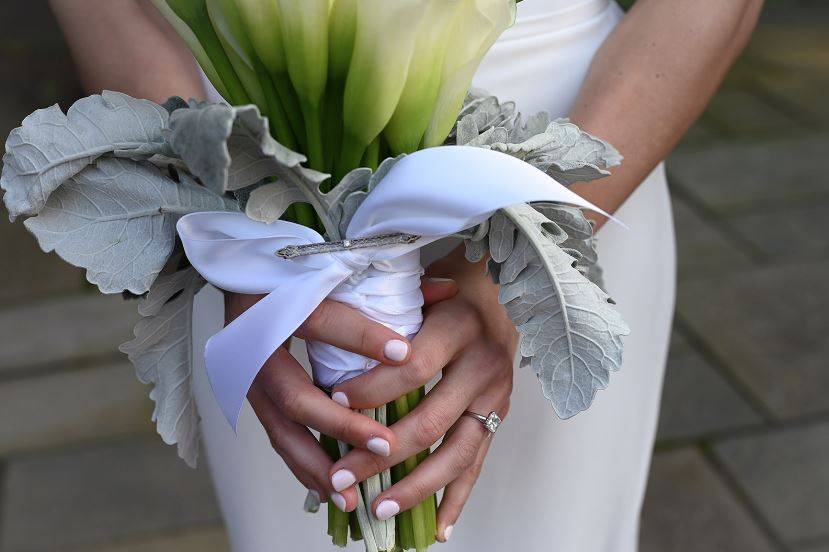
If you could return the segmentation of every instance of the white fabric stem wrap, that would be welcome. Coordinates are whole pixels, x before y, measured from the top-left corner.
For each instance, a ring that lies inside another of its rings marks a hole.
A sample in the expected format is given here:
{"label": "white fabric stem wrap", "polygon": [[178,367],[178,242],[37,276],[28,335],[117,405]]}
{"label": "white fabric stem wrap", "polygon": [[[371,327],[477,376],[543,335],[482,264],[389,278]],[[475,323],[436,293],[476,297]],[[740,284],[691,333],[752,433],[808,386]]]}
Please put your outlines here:
{"label": "white fabric stem wrap", "polygon": [[[386,326],[407,338],[419,332],[423,319],[422,313],[423,297],[420,287],[420,278],[424,271],[420,262],[420,250],[414,250],[397,258],[375,262],[364,271],[353,275],[343,282],[329,294],[328,298],[345,304],[359,310],[367,317]],[[310,341],[306,343],[315,381],[324,388],[331,388],[376,366],[379,362],[318,341]]]}
{"label": "white fabric stem wrap", "polygon": [[[211,338],[205,349],[206,368],[212,389],[224,414],[234,428],[251,383],[267,359],[285,342],[327,296],[347,304],[404,335],[416,334],[422,321],[421,308],[419,249],[427,244],[484,222],[498,209],[519,203],[542,201],[567,203],[602,212],[597,208],[531,165],[510,156],[481,148],[448,146],[419,151],[400,159],[356,211],[344,236],[353,239],[400,232],[422,236],[416,242],[380,248],[358,249],[281,259],[274,253],[287,245],[301,245],[321,242],[324,238],[310,228],[284,221],[266,224],[251,220],[241,213],[205,212],[189,214],[178,220],[177,229],[190,262],[208,282],[225,291],[268,295]],[[371,368],[377,363],[322,343],[310,344],[309,350],[318,384],[331,387]]]}

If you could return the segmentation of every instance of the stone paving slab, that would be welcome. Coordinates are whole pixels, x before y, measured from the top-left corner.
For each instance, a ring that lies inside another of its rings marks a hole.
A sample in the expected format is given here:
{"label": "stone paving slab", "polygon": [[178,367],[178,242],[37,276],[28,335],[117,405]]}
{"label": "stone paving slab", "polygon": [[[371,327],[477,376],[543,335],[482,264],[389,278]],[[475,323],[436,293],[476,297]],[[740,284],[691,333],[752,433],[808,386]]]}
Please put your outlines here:
{"label": "stone paving slab", "polygon": [[657,454],[654,459],[644,506],[640,550],[645,552],[771,552],[776,550],[759,527],[696,449],[685,448]]}
{"label": "stone paving slab", "polygon": [[153,406],[148,397],[149,387],[140,384],[135,376],[133,367],[127,361],[88,369],[74,370],[0,383],[0,446],[0,457],[23,450],[38,449],[130,434],[154,432],[154,425],[150,420]]}
{"label": "stone paving slab", "polygon": [[10,223],[4,207],[0,203],[0,258],[14,261],[0,272],[0,302],[14,301],[18,303],[27,298],[35,299],[49,294],[77,292],[83,289],[85,280],[82,271],[63,261],[55,254],[44,254],[34,239],[20,222]]}
{"label": "stone paving slab", "polygon": [[703,276],[708,276],[728,272],[744,270],[752,265],[751,258],[746,250],[737,246],[726,238],[721,230],[702,218],[682,199],[674,198],[673,203],[674,220],[677,244],[677,274],[680,281]]}
{"label": "stone paving slab", "polygon": [[761,212],[731,219],[731,223],[745,240],[750,242],[768,258],[777,263],[806,259],[824,259],[829,257],[829,201],[807,206],[776,210],[772,212]]}
{"label": "stone paving slab", "polygon": [[690,151],[677,151],[669,157],[668,167],[672,185],[702,202],[707,208],[725,217],[761,209],[777,208],[784,203],[807,204],[818,199],[829,199],[826,171],[823,161],[829,148],[829,134],[784,139],[761,143],[742,143],[736,142],[713,145],[709,148]]}
{"label": "stone paving slab", "polygon": [[829,543],[825,543],[821,544],[801,546],[794,547],[794,552],[829,552]]}
{"label": "stone paving slab", "polygon": [[39,455],[12,458],[6,465],[2,491],[2,513],[0,517],[0,549],[4,552],[36,552],[85,546],[89,550],[98,550],[96,544],[158,533],[165,533],[219,523],[219,515],[206,469],[192,470],[176,457],[175,449],[164,445],[156,439],[127,442],[118,442]]}
{"label": "stone paving slab", "polygon": [[125,301],[119,296],[104,296],[90,289],[88,293],[0,310],[0,372],[48,363],[63,363],[77,358],[86,359],[96,356],[119,357],[118,345],[132,338],[134,324],[139,317],[135,301]]}
{"label": "stone paving slab", "polygon": [[698,439],[705,436],[761,423],[762,419],[742,397],[737,393],[723,376],[696,352],[679,358],[672,356],[668,363],[663,391],[657,439],[661,441],[685,439]]}
{"label": "stone paving slab", "polygon": [[829,421],[818,424],[788,428],[752,436],[727,440],[715,446],[715,452],[732,475],[779,535],[790,543],[806,540],[829,539]]}
{"label": "stone paving slab", "polygon": [[669,349],[669,355],[673,358],[677,358],[692,353],[693,349],[691,345],[681,332],[674,328],[671,335]]}
{"label": "stone paving slab", "polygon": [[684,283],[678,293],[678,314],[719,358],[766,407],[774,417],[785,419],[829,411],[829,371],[826,366],[829,355],[829,318],[826,314],[826,298],[829,294],[829,261],[758,269],[747,273]]}
{"label": "stone paving slab", "polygon": [[755,95],[743,90],[725,90],[719,91],[706,110],[706,119],[714,124],[719,131],[729,136],[750,136],[753,140],[762,137],[774,136],[779,133],[794,133],[801,129],[797,120],[791,117],[773,105]]}
{"label": "stone paving slab", "polygon": [[189,530],[174,534],[153,536],[110,545],[104,544],[97,544],[91,547],[64,549],[56,552],[230,552],[230,546],[224,530],[220,525]]}

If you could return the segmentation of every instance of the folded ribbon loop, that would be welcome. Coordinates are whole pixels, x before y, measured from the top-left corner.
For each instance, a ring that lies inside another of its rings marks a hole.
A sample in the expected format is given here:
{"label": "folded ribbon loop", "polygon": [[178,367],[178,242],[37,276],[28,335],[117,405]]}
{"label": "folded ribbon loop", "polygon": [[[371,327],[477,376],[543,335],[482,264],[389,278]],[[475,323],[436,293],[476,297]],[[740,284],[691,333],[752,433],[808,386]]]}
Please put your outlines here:
{"label": "folded ribbon loop", "polygon": [[[419,287],[420,268],[419,248],[485,221],[498,209],[519,203],[541,201],[567,203],[603,212],[529,164],[507,155],[479,148],[448,145],[419,151],[400,159],[355,212],[345,236],[352,239],[402,232],[422,236],[417,241],[378,248],[340,251],[283,259],[274,253],[287,246],[317,243],[324,239],[312,229],[284,221],[266,224],[251,220],[241,213],[196,212],[182,217],[176,226],[189,260],[205,279],[222,290],[267,296],[210,339],[205,349],[207,375],[221,409],[234,428],[251,383],[267,359],[288,339],[326,297],[348,304],[404,335],[412,335],[420,329],[422,300]],[[377,362],[323,344],[309,342],[309,351],[318,384],[331,387],[373,367]]]}

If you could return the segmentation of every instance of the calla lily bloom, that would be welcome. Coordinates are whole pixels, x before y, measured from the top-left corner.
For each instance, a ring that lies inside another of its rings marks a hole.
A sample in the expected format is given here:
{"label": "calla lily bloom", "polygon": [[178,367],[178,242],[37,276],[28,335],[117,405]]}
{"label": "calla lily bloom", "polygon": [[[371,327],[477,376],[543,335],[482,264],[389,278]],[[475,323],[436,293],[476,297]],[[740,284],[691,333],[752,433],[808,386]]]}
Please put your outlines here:
{"label": "calla lily bloom", "polygon": [[473,77],[484,56],[499,37],[515,21],[516,5],[514,0],[461,0],[462,6],[450,32],[451,37],[443,65],[441,78],[442,82],[436,106],[423,140],[423,147],[430,147],[442,144],[451,130],[470,86]]}

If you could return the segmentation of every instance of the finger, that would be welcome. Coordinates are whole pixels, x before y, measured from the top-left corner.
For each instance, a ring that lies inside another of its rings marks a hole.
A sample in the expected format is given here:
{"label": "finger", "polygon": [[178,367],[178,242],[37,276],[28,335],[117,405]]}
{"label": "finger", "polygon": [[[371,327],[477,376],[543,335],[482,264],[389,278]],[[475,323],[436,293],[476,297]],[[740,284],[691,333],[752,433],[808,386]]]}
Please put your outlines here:
{"label": "finger", "polygon": [[358,500],[355,488],[345,489],[341,492],[335,491],[331,485],[328,476],[333,461],[328,455],[311,432],[306,427],[284,418],[259,384],[255,382],[248,394],[249,401],[266,432],[274,449],[281,457],[298,481],[308,489],[317,493],[323,501],[330,497],[341,510],[350,511],[356,508]]}
{"label": "finger", "polygon": [[405,363],[411,354],[411,345],[405,337],[382,325],[367,318],[357,310],[344,304],[330,300],[324,300],[295,333],[296,336],[306,340],[320,341],[373,359],[385,364],[398,365]]}
{"label": "finger", "polygon": [[[362,481],[425,450],[446,434],[476,397],[481,396],[489,382],[482,369],[479,377],[472,377],[472,372],[480,367],[483,361],[481,357],[487,350],[482,348],[471,352],[459,359],[415,409],[391,427],[397,438],[397,444],[389,457],[380,457],[355,448],[333,465],[331,471],[332,481],[335,488],[340,488],[353,480]],[[499,404],[504,398],[500,395],[489,404]],[[509,391],[505,390],[501,395]]]}
{"label": "finger", "polygon": [[410,360],[402,366],[392,366],[380,365],[360,376],[337,386],[334,390],[337,397],[353,408],[372,408],[392,401],[426,384],[480,333],[480,320],[463,303],[445,302],[434,305],[425,320],[422,328],[412,341],[413,353]]}
{"label": "finger", "polygon": [[378,519],[385,520],[398,513],[409,509],[422,502],[466,472],[476,460],[480,449],[486,439],[491,435],[478,421],[468,417],[463,417],[455,424],[453,432],[445,438],[441,445],[418,466],[415,470],[389,489],[378,496],[371,506]]}
{"label": "finger", "polygon": [[448,299],[456,295],[458,291],[457,283],[453,279],[432,277],[424,277],[421,282],[421,288],[424,298],[424,307],[428,307],[435,303]]}
{"label": "finger", "polygon": [[304,426],[308,426],[336,439],[383,456],[389,456],[396,441],[393,431],[382,424],[335,402],[313,384],[308,374],[285,348],[280,348],[263,368],[257,378],[266,394],[276,406],[287,418]]}
{"label": "finger", "polygon": [[486,439],[478,451],[477,457],[471,466],[455,480],[446,486],[437,512],[437,539],[441,542],[447,542],[451,536],[453,530],[482,470],[484,461],[492,441],[491,439]]}

